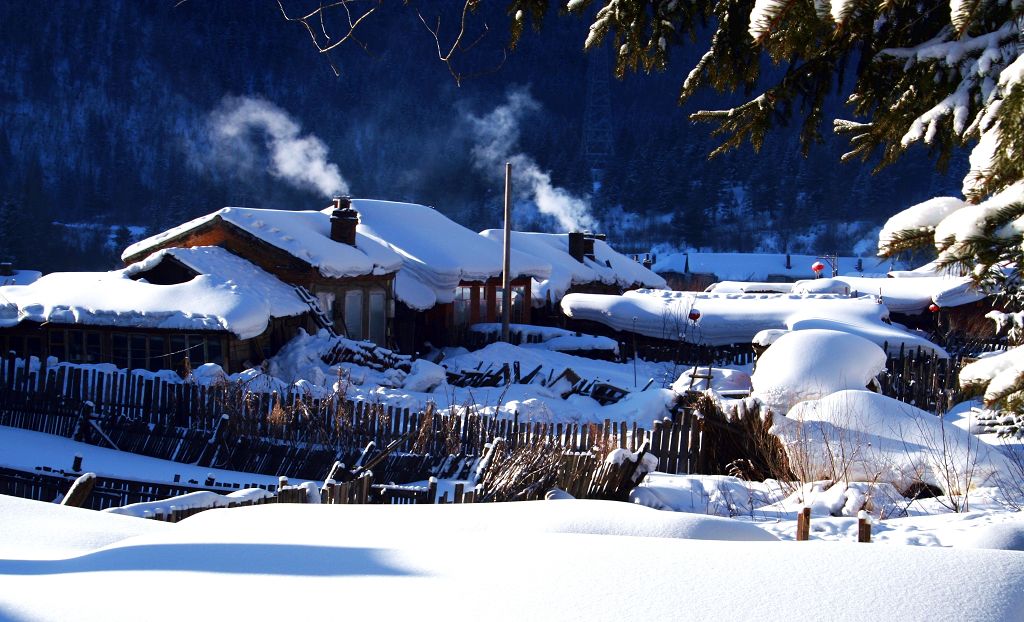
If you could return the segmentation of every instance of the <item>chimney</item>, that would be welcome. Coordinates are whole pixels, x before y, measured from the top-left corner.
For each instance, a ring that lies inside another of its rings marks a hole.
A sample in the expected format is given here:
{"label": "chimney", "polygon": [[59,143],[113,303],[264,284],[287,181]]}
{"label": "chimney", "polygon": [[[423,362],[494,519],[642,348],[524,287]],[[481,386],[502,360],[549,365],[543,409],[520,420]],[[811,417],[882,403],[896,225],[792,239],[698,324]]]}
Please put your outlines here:
{"label": "chimney", "polygon": [[10,262],[0,262],[0,276],[13,276],[14,273],[12,263]]}
{"label": "chimney", "polygon": [[584,262],[585,249],[584,236],[584,232],[571,232],[568,234],[569,240],[569,254],[575,259],[581,263]]}
{"label": "chimney", "polygon": [[336,197],[333,201],[333,210],[330,217],[331,228],[329,237],[334,241],[352,246],[356,246],[356,228],[359,221],[359,213],[352,207],[350,197]]}
{"label": "chimney", "polygon": [[594,241],[599,240],[604,241],[607,237],[603,234],[584,233],[584,257],[596,261],[596,256],[594,248]]}

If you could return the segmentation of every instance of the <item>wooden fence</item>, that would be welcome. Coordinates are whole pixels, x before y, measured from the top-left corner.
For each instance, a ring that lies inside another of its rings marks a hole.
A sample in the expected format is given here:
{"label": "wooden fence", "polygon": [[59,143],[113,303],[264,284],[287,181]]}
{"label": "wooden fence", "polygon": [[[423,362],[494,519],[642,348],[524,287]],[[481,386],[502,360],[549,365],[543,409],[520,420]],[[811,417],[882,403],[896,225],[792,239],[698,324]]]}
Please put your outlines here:
{"label": "wooden fence", "polygon": [[430,410],[419,412],[332,395],[321,399],[299,393],[254,392],[237,383],[201,386],[154,376],[63,364],[31,370],[12,354],[0,362],[0,425],[38,431],[162,459],[236,471],[316,479],[323,478],[335,461],[357,466],[388,448],[390,456],[376,469],[381,481],[412,481],[457,469],[460,461],[448,458],[480,456],[487,444],[500,437],[512,448],[548,441],[574,452],[623,448],[635,451],[646,442],[663,461],[663,470],[674,473],[694,471],[702,440],[693,418],[681,412],[675,420],[657,422],[652,430],[639,427],[636,422],[568,423],[521,421],[518,416],[497,417],[471,412],[443,415]]}
{"label": "wooden fence", "polygon": [[961,400],[958,375],[963,362],[960,357],[941,358],[936,355],[916,350],[905,350],[902,346],[898,355],[888,357],[885,371],[879,377],[881,393],[933,413],[940,414],[944,413]]}

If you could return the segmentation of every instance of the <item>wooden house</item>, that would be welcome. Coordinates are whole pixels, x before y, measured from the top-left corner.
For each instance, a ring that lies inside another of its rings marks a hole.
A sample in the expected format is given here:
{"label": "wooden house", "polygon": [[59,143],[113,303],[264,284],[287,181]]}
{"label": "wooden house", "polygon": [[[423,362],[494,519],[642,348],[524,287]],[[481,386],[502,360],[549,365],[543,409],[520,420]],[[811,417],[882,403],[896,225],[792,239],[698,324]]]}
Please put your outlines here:
{"label": "wooden house", "polygon": [[[403,260],[395,280],[396,308],[396,341],[401,351],[411,353],[423,350],[428,342],[434,346],[463,344],[471,324],[499,321],[505,302],[502,298],[502,244],[456,223],[431,207],[415,204],[355,199],[352,203],[361,215],[358,232],[396,251]],[[541,258],[518,250],[514,244],[511,256],[511,315],[513,323],[531,323],[532,279],[547,278],[552,267]]]}
{"label": "wooden house", "polygon": [[347,199],[336,199],[332,206],[323,211],[290,211],[227,207],[136,243],[126,249],[122,256],[126,264],[133,264],[159,249],[205,246],[220,247],[251,262],[284,283],[303,288],[315,298],[325,317],[332,322],[337,332],[355,340],[369,340],[381,346],[388,346],[392,340],[394,309],[394,276],[403,261],[395,252],[375,240],[357,233],[358,214]]}
{"label": "wooden house", "polygon": [[172,369],[182,371],[186,365],[196,366],[207,362],[219,364],[230,373],[261,362],[294,336],[297,328],[311,328],[310,308],[291,287],[255,265],[218,247],[163,249],[123,270],[108,272],[57,273],[46,275],[29,285],[0,287],[0,349],[16,352],[20,356],[55,357],[61,361],[92,364],[109,363],[121,368],[151,370]]}
{"label": "wooden house", "polygon": [[[550,274],[544,279],[533,279],[531,304],[534,310],[534,321],[548,325],[560,325],[564,318],[559,305],[562,298],[571,293],[604,294],[616,295],[639,288],[666,289],[666,281],[640,262],[617,252],[604,241],[604,236],[580,232],[561,234],[526,232],[512,232],[512,248],[543,260],[551,266]],[[496,241],[502,241],[502,230],[484,230],[480,235]]]}

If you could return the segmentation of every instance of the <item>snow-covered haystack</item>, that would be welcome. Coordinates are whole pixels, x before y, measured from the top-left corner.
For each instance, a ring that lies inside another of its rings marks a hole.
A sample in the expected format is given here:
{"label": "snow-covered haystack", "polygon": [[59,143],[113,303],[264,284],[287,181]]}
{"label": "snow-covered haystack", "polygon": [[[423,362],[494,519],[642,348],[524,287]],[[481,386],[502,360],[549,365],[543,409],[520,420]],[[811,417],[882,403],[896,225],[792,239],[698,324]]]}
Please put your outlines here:
{"label": "snow-covered haystack", "polygon": [[864,389],[885,368],[886,354],[881,348],[864,338],[843,332],[821,329],[808,329],[788,333],[781,336],[762,354],[752,377],[753,395],[760,398],[776,413],[784,413],[801,400],[817,399],[845,389]]}
{"label": "snow-covered haystack", "polygon": [[1011,475],[1011,466],[1002,455],[970,434],[936,416],[897,400],[865,390],[843,390],[816,400],[803,401],[793,407],[786,417],[775,417],[770,432],[779,438],[785,448],[791,469],[801,481],[836,480],[889,483],[902,493],[921,483],[938,488],[946,495],[961,495],[976,487],[995,484]]}

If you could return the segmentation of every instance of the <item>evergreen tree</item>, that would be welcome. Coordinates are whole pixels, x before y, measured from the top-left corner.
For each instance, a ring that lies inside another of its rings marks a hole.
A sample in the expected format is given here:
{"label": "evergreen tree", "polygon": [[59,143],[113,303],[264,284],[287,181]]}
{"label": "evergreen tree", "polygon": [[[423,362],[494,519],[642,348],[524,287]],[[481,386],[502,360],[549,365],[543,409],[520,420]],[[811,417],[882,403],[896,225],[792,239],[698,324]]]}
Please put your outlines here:
{"label": "evergreen tree", "polygon": [[[910,228],[879,240],[879,254],[888,255],[923,245],[935,245],[941,266],[967,274],[1019,313],[1024,306],[1021,270],[1024,266],[1024,139],[1024,62],[1021,58],[1024,2],[1001,0],[957,0],[926,2],[903,0],[693,0],[685,3],[650,0],[605,0],[595,14],[586,45],[589,49],[612,37],[618,51],[616,72],[664,70],[673,54],[699,37],[709,18],[714,23],[710,46],[683,81],[680,100],[685,101],[704,86],[724,91],[754,91],[758,95],[731,109],[697,111],[691,118],[718,124],[712,133],[721,140],[713,156],[748,142],[758,151],[769,131],[795,113],[800,116],[803,152],[822,140],[826,96],[836,89],[844,91],[855,120],[834,119],[834,130],[851,138],[842,160],[878,158],[878,168],[894,163],[914,144],[926,144],[941,169],[949,164],[956,148],[972,146],[969,168],[963,182],[963,203],[936,210],[934,201],[914,207],[899,216]],[[1024,411],[1024,357],[1011,350],[1006,370],[986,391],[986,402]],[[537,23],[549,7],[549,0],[513,0],[510,15],[521,10]],[[783,70],[776,79],[760,72],[764,56]],[[595,2],[586,0],[569,3],[573,11],[585,11]],[[522,26],[513,27],[513,38],[521,34]]]}

